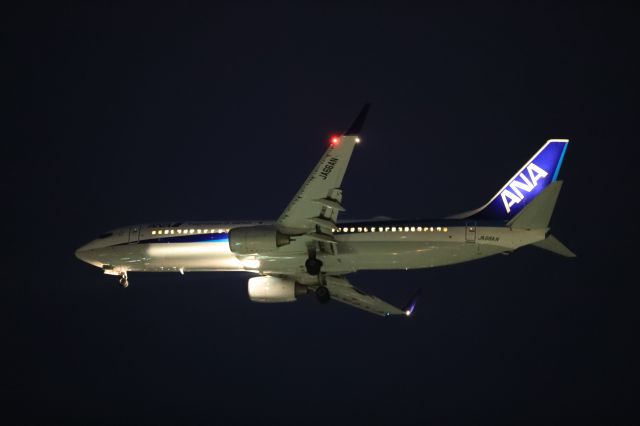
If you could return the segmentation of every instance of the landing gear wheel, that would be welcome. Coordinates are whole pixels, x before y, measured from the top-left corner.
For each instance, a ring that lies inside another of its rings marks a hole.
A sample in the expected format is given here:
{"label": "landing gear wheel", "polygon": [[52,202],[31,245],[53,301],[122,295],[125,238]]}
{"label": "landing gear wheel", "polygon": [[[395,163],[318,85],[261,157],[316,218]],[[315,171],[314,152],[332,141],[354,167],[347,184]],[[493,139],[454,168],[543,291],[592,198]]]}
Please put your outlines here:
{"label": "landing gear wheel", "polygon": [[330,293],[326,286],[319,286],[315,291],[316,296],[319,302],[322,303],[326,303],[330,301],[331,297]]}
{"label": "landing gear wheel", "polygon": [[128,277],[126,272],[122,272],[121,274],[120,272],[120,278],[119,282],[120,284],[123,288],[127,288],[129,286]]}
{"label": "landing gear wheel", "polygon": [[315,276],[319,275],[321,269],[323,264],[321,261],[315,258],[308,258],[305,263],[305,265],[307,272],[311,275]]}

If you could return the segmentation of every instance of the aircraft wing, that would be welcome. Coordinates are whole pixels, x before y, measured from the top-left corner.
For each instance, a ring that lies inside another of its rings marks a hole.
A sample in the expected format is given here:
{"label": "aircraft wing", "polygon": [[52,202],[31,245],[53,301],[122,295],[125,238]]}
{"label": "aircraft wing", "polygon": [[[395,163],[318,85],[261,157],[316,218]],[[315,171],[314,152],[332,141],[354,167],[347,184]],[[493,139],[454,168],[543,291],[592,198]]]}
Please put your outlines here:
{"label": "aircraft wing", "polygon": [[342,277],[326,276],[326,286],[329,291],[332,300],[335,300],[349,305],[381,316],[400,315],[409,316],[413,312],[418,294],[417,292],[405,307],[401,309],[382,300],[375,296],[366,293],[350,284],[348,280]]}
{"label": "aircraft wing", "polygon": [[358,135],[364,123],[370,104],[366,104],[350,127],[342,136],[332,138],[330,146],[277,221],[277,224],[281,231],[292,234],[297,233],[306,233],[313,239],[325,243],[335,243],[331,234],[331,229],[336,227],[337,214],[345,209],[341,206],[342,197],[341,184],[349,162],[355,144],[359,142]]}

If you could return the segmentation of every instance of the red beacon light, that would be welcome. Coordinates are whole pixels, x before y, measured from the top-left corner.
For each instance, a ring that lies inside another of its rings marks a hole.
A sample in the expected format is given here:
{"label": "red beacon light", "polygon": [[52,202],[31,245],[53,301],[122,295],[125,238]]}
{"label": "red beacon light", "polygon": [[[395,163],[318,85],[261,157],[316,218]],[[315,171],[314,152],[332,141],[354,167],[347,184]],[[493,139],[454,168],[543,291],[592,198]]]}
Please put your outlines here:
{"label": "red beacon light", "polygon": [[338,136],[332,136],[331,139],[331,144],[334,145],[338,144],[338,143],[340,139]]}

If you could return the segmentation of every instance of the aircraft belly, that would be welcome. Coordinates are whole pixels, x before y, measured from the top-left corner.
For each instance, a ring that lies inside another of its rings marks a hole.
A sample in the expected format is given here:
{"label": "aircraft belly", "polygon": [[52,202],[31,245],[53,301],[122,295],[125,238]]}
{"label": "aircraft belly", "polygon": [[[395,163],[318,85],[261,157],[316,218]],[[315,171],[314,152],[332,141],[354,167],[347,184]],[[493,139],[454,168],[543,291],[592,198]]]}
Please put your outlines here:
{"label": "aircraft belly", "polygon": [[340,261],[338,266],[335,261],[325,265],[329,270],[333,268],[343,269],[348,265],[352,271],[367,269],[377,270],[390,269],[406,269],[435,267],[459,263],[478,259],[505,251],[505,247],[483,246],[473,243],[445,242],[409,242],[395,243],[362,242],[358,243],[351,243],[341,248],[340,253],[337,257]]}
{"label": "aircraft belly", "polygon": [[[330,274],[344,274],[361,270],[383,270],[425,268],[441,266],[465,262],[482,258],[511,250],[511,248],[497,245],[470,243],[458,241],[403,241],[363,241],[341,242],[339,246],[337,255],[318,255],[323,264],[323,271]],[[280,253],[273,253],[267,256],[259,256],[262,264],[261,272],[269,274],[305,274],[304,263],[306,259],[306,253],[302,252],[284,254]]]}

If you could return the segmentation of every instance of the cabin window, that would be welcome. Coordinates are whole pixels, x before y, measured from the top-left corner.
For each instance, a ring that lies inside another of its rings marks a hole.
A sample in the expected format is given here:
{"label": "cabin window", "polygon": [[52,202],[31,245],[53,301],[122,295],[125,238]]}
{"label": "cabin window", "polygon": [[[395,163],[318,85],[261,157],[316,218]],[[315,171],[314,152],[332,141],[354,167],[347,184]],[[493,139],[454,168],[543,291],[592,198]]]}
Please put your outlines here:
{"label": "cabin window", "polygon": [[443,232],[448,232],[448,228],[446,227],[444,227],[443,230]]}
{"label": "cabin window", "polygon": [[417,227],[417,231],[420,232],[422,231],[422,227]]}
{"label": "cabin window", "polygon": [[355,228],[351,227],[353,228],[350,228],[350,232],[355,232]]}

